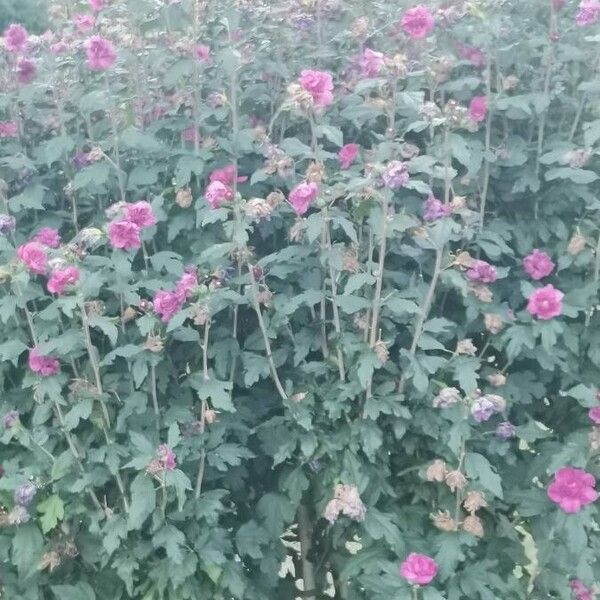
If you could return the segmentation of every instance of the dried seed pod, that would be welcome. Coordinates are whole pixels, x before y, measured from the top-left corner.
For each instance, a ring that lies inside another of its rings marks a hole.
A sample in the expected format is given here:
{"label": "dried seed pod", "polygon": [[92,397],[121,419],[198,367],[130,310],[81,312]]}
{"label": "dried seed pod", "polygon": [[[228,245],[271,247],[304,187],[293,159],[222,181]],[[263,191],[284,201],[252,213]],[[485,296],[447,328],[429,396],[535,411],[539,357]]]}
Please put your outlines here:
{"label": "dried seed pod", "polygon": [[432,519],[435,526],[442,531],[449,532],[456,531],[457,527],[457,522],[450,516],[449,511],[439,511],[434,515],[432,515]]}
{"label": "dried seed pod", "polygon": [[463,502],[463,506],[468,513],[474,513],[481,508],[487,507],[488,505],[482,492],[478,491],[468,491]]}
{"label": "dried seed pod", "polygon": [[468,482],[466,478],[460,470],[454,470],[449,472],[448,472],[445,478],[446,483],[452,492],[458,489],[461,490],[465,488]]}
{"label": "dried seed pod", "polygon": [[476,515],[471,515],[465,518],[462,524],[463,530],[477,537],[484,537],[484,530],[482,522]]}
{"label": "dried seed pod", "polygon": [[429,465],[426,471],[426,477],[427,481],[434,482],[443,482],[448,474],[446,463],[442,459],[437,459]]}

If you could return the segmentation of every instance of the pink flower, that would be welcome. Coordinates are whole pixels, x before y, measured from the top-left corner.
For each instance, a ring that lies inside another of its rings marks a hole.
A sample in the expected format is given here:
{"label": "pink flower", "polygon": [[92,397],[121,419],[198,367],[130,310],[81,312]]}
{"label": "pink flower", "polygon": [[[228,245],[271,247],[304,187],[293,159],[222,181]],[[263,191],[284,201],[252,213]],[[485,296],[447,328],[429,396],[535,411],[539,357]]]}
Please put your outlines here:
{"label": "pink flower", "polygon": [[400,575],[411,584],[426,585],[432,581],[436,575],[438,570],[438,566],[434,559],[422,554],[410,553],[400,567]]}
{"label": "pink flower", "polygon": [[433,16],[428,7],[421,5],[419,5],[406,11],[402,19],[402,26],[405,32],[413,39],[424,39],[434,28],[435,22]]}
{"label": "pink flower", "polygon": [[113,248],[123,249],[127,250],[132,249],[137,249],[141,247],[140,229],[139,226],[132,222],[127,220],[111,222],[108,227],[108,235]]}
{"label": "pink flower", "polygon": [[496,281],[497,277],[497,273],[494,266],[482,260],[475,260],[472,264],[470,269],[466,273],[467,278],[471,281],[479,283],[492,283]]}
{"label": "pink flower", "polygon": [[79,280],[80,272],[76,266],[66,266],[68,267],[53,270],[47,284],[47,288],[50,293],[61,295],[69,285],[74,285]]}
{"label": "pink flower", "polygon": [[11,24],[4,32],[4,45],[7,50],[14,53],[21,52],[26,48],[28,37],[28,32],[21,24]]}
{"label": "pink flower", "polygon": [[596,483],[594,476],[584,470],[570,467],[565,467],[560,469],[556,472],[554,480],[549,486],[547,492],[550,499],[559,505],[562,510],[567,513],[577,513],[585,506],[592,503],[598,498],[598,494],[594,488]]}
{"label": "pink flower", "polygon": [[569,0],[552,0],[552,3],[554,10],[558,11],[558,10],[562,9],[567,2]]}
{"label": "pink flower", "polygon": [[32,273],[39,274],[44,274],[47,269],[47,263],[48,259],[45,248],[39,243],[35,241],[31,241],[23,245],[22,245],[17,248],[17,255],[20,260],[25,263],[27,267]]}
{"label": "pink flower", "polygon": [[224,203],[230,201],[233,197],[233,190],[229,187],[220,181],[213,181],[208,186],[204,195],[211,208],[216,209],[220,208]]}
{"label": "pink flower", "polygon": [[460,43],[456,45],[457,51],[460,57],[464,59],[469,61],[474,67],[481,68],[485,64],[486,56],[479,48],[466,45]]}
{"label": "pink flower", "polygon": [[598,406],[590,409],[588,413],[589,417],[594,423],[599,424],[600,424],[600,406]]}
{"label": "pink flower", "polygon": [[177,291],[170,291],[160,290],[155,295],[153,301],[154,312],[161,317],[162,322],[168,322],[182,307],[185,299],[185,295]]}
{"label": "pink flower", "polygon": [[16,70],[18,82],[25,85],[31,82],[35,77],[37,73],[37,68],[35,64],[32,60],[25,58],[19,58],[17,63]]}
{"label": "pink flower", "polygon": [[527,310],[531,315],[536,316],[542,320],[548,320],[560,315],[562,310],[562,300],[564,296],[562,292],[551,285],[548,285],[542,288],[537,289],[531,294],[528,300]]}
{"label": "pink flower", "polygon": [[210,53],[210,47],[206,45],[202,45],[200,44],[195,47],[194,53],[196,58],[202,62],[208,64],[212,64],[212,59]]}
{"label": "pink flower", "polygon": [[343,146],[338,152],[338,156],[340,163],[340,168],[344,170],[348,169],[357,157],[359,152],[359,145],[354,143],[350,143]]}
{"label": "pink flower", "polygon": [[101,11],[106,5],[106,0],[88,0],[91,9],[97,12]]}
{"label": "pink flower", "polygon": [[190,268],[184,273],[178,282],[175,291],[186,299],[188,299],[192,295],[193,291],[198,285],[198,279],[196,270],[194,268]]}
{"label": "pink flower", "polygon": [[91,37],[85,42],[85,46],[87,58],[87,64],[90,69],[100,71],[105,71],[112,67],[116,62],[117,56],[113,46],[109,40],[96,35]]}
{"label": "pink flower", "polygon": [[486,117],[488,108],[488,102],[487,97],[483,96],[476,96],[471,99],[469,110],[469,118],[474,122],[478,123],[484,121]]}
{"label": "pink flower", "polygon": [[384,54],[367,48],[364,51],[362,56],[359,61],[361,69],[361,76],[370,78],[378,75],[385,64]]}
{"label": "pink flower", "polygon": [[537,249],[534,249],[531,254],[530,254],[523,259],[523,265],[524,269],[531,278],[535,280],[539,280],[551,274],[555,267],[555,263],[553,262],[548,254]]}
{"label": "pink flower", "polygon": [[32,371],[46,377],[56,374],[60,369],[60,364],[58,358],[41,355],[37,347],[34,347],[29,350],[28,366]]}
{"label": "pink flower", "polygon": [[55,55],[59,55],[63,53],[68,49],[68,45],[65,41],[61,40],[50,46],[50,51]]}
{"label": "pink flower", "polygon": [[407,164],[404,161],[392,160],[388,164],[382,175],[382,179],[387,187],[393,189],[405,186],[409,181],[409,176]]}
{"label": "pink flower", "polygon": [[197,139],[200,142],[201,137],[198,131],[194,127],[190,127],[182,131],[181,136],[183,141],[189,142],[193,142]]}
{"label": "pink flower", "polygon": [[176,467],[176,456],[174,452],[170,449],[168,445],[164,444],[160,444],[158,448],[157,452],[159,459],[163,465],[164,469],[168,471],[173,471]]}
{"label": "pink flower", "polygon": [[[227,186],[232,186],[236,178],[236,169],[235,165],[231,164],[219,169],[214,170],[209,177],[210,182],[218,181],[222,183]],[[237,176],[237,182],[240,183],[246,182],[248,178],[245,176]]]}
{"label": "pink flower", "polygon": [[289,201],[298,216],[305,214],[313,201],[317,198],[319,191],[318,185],[313,182],[302,182],[292,189],[289,195]]}
{"label": "pink flower", "polygon": [[576,24],[581,27],[593,24],[597,21],[600,15],[600,4],[599,0],[582,0],[579,7],[579,11],[576,16]]}
{"label": "pink flower", "polygon": [[431,222],[450,216],[452,213],[452,208],[450,204],[445,204],[441,201],[432,195],[431,195],[424,201],[423,212],[423,217],[425,221]]}
{"label": "pink flower", "polygon": [[34,235],[33,240],[41,244],[51,248],[59,248],[61,241],[59,233],[55,228],[45,227],[41,229]]}
{"label": "pink flower", "polygon": [[0,121],[0,138],[14,138],[18,136],[18,127],[17,123],[10,121]]}
{"label": "pink flower", "polygon": [[142,229],[155,225],[157,221],[153,213],[152,206],[146,201],[140,201],[133,203],[125,204],[123,208],[125,217],[126,220],[133,223]]}
{"label": "pink flower", "polygon": [[300,75],[299,82],[303,89],[309,93],[312,97],[315,105],[319,107],[324,107],[333,103],[333,83],[331,74],[327,72],[312,70],[303,70]]}
{"label": "pink flower", "polygon": [[95,25],[95,17],[90,14],[76,14],[73,18],[73,22],[76,28],[80,32],[85,32],[89,31],[93,29]]}
{"label": "pink flower", "polygon": [[575,600],[594,600],[596,596],[593,590],[587,587],[581,580],[575,579],[570,582],[570,586],[575,596]]}

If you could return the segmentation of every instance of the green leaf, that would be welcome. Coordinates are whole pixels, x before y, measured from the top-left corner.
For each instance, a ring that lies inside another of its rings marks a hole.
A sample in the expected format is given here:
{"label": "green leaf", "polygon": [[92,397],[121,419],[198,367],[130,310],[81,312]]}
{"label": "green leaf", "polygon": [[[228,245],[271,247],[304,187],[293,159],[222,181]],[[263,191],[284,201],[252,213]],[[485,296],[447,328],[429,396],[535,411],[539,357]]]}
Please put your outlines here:
{"label": "green leaf", "polygon": [[131,499],[130,510],[128,514],[128,530],[140,529],[147,517],[151,515],[156,506],[156,493],[154,485],[150,478],[143,473],[139,473],[133,481],[131,485]]}
{"label": "green leaf", "polygon": [[162,527],[153,537],[153,545],[156,547],[164,547],[168,557],[176,566],[182,563],[184,559],[182,548],[185,543],[185,535],[173,525],[167,524]]}
{"label": "green leaf", "polygon": [[166,472],[166,482],[167,486],[174,487],[178,500],[178,511],[182,510],[186,500],[186,491],[191,490],[192,488],[191,482],[185,473],[179,469],[174,469],[176,470]]}
{"label": "green leaf", "polygon": [[87,582],[80,582],[75,585],[60,585],[50,586],[57,600],[96,600],[96,595],[92,587]]}
{"label": "green leaf", "polygon": [[7,341],[0,345],[0,360],[4,361],[7,360],[11,362],[16,368],[19,357],[26,349],[27,351],[27,347],[21,340],[13,339],[15,340]]}
{"label": "green leaf", "polygon": [[12,540],[12,562],[17,568],[20,577],[24,579],[28,577],[36,571],[43,550],[44,540],[42,535],[36,524],[31,522],[19,525]]}
{"label": "green leaf", "polygon": [[465,458],[465,469],[468,478],[477,479],[483,487],[491,492],[499,498],[503,498],[502,482],[501,478],[493,469],[487,458],[478,453],[466,453]]}
{"label": "green leaf", "polygon": [[37,505],[37,511],[41,514],[40,521],[43,533],[47,533],[53,529],[64,516],[64,504],[60,497],[56,494],[53,494]]}
{"label": "green leaf", "polygon": [[237,549],[240,555],[247,556],[257,560],[263,558],[263,553],[260,546],[267,544],[270,538],[265,528],[259,525],[254,521],[249,521],[241,526],[238,530],[235,537]]}
{"label": "green leaf", "polygon": [[595,386],[587,386],[581,383],[580,383],[565,392],[564,394],[569,397],[573,398],[578,401],[581,406],[588,408],[594,407],[598,405],[597,392]]}
{"label": "green leaf", "polygon": [[205,380],[201,374],[197,373],[192,375],[188,378],[188,382],[193,389],[197,391],[198,395],[201,400],[206,400],[210,398],[214,407],[219,410],[233,412],[235,409],[231,401],[231,397],[232,383],[227,381],[219,381],[213,378]]}

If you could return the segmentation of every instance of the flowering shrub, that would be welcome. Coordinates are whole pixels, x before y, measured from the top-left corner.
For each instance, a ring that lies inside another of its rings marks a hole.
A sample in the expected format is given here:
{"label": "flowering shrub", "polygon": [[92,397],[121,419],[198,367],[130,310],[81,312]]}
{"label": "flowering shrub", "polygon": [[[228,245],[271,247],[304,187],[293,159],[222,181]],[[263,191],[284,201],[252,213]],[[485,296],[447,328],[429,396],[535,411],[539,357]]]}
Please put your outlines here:
{"label": "flowering shrub", "polygon": [[596,0],[453,0],[422,3],[321,0],[208,2],[200,0],[74,0],[51,5],[52,28],[38,37],[16,22],[6,28],[0,53],[0,322],[0,443],[0,597],[39,600],[338,598],[344,600],[594,598],[600,581],[597,477],[600,473],[600,366],[598,153],[600,125],[597,103],[600,3]]}

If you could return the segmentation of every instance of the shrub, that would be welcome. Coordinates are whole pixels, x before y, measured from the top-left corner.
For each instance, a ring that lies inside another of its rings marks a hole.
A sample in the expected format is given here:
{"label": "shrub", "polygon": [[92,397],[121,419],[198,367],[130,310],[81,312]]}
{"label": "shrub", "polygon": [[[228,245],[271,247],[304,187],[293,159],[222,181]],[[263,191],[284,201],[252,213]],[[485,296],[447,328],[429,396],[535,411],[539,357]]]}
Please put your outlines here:
{"label": "shrub", "polygon": [[317,0],[279,3],[127,0],[92,0],[52,5],[52,33],[36,38],[14,24],[4,32],[0,105],[1,285],[2,476],[0,480],[0,584],[5,598],[87,600],[340,598],[345,600],[440,599],[591,598],[600,573],[595,477],[600,473],[598,292],[600,273],[597,184],[598,112],[597,2],[460,0],[427,4]]}

